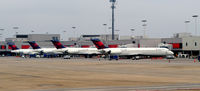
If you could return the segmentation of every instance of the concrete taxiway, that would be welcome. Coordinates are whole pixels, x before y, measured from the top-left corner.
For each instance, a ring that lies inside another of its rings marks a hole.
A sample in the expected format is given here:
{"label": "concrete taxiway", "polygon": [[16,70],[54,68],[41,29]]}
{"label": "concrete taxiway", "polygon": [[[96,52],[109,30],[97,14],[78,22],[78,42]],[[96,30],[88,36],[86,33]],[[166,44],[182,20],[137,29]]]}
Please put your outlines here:
{"label": "concrete taxiway", "polygon": [[5,57],[0,57],[0,91],[121,91],[150,90],[158,90],[183,91],[192,90],[196,91],[200,90],[200,63],[191,59],[175,59],[170,61],[165,59],[153,60],[149,59],[137,60],[124,60],[122,59],[117,61],[115,60],[111,61],[102,59],[99,62],[99,59],[80,59],[82,58],[68,60],[59,58],[50,58],[52,59],[40,58],[36,59],[36,58],[31,59],[27,58]]}

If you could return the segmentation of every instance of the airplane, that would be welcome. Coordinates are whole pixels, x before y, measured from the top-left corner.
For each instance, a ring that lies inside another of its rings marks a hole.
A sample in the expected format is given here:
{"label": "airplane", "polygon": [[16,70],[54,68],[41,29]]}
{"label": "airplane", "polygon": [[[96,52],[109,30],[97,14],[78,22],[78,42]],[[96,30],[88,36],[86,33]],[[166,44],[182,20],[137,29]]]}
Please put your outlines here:
{"label": "airplane", "polygon": [[136,56],[152,56],[150,57],[155,56],[157,57],[160,56],[158,57],[162,56],[164,57],[165,55],[165,57],[169,55],[174,55],[174,53],[168,49],[166,48],[109,48],[104,45],[103,42],[102,42],[98,39],[91,39],[91,40],[97,48],[102,54],[109,55],[113,55],[126,56],[130,58],[136,59]]}
{"label": "airplane", "polygon": [[63,54],[67,54],[80,55],[84,55],[87,59],[89,57],[90,58],[95,55],[97,55],[101,54],[98,50],[97,48],[68,48],[62,45],[60,41],[58,40],[51,40],[51,41],[57,49],[58,52],[63,52]]}
{"label": "airplane", "polygon": [[36,54],[38,52],[33,50],[34,49],[19,49],[13,42],[9,42],[7,43],[10,48],[11,48],[11,52],[13,53],[25,55],[32,54]]}
{"label": "airplane", "polygon": [[56,48],[42,48],[34,41],[28,41],[28,42],[34,50],[38,52],[38,54],[42,54],[40,55],[45,54],[62,54],[62,52],[58,52]]}

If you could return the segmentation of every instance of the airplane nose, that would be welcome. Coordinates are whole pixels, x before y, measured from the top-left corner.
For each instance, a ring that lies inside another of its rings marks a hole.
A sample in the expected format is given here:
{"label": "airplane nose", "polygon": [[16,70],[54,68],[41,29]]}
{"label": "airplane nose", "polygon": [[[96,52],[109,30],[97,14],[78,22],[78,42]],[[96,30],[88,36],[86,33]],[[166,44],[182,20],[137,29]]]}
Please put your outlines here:
{"label": "airplane nose", "polygon": [[171,55],[175,55],[174,54],[172,51],[168,51],[167,54]]}

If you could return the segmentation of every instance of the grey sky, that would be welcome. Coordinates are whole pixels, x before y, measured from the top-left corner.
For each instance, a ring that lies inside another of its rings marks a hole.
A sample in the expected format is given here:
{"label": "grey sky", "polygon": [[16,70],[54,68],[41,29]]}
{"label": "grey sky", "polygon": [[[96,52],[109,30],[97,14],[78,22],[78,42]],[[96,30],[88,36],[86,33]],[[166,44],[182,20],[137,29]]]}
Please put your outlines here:
{"label": "grey sky", "polygon": [[[109,0],[0,0],[0,27],[5,29],[4,33],[4,37],[11,37],[17,31],[20,33],[30,33],[33,29],[37,33],[47,33],[45,32],[54,33],[62,33],[62,31],[67,31],[66,34],[69,35],[64,37],[72,37],[74,34],[73,29],[70,27],[76,26],[75,32],[76,36],[83,34],[100,34],[111,33],[111,30],[107,29],[105,32],[105,28],[102,24],[106,23],[111,27],[111,12]],[[142,29],[142,25],[141,20],[145,19],[148,21],[147,32],[148,37],[169,37],[173,34],[179,32],[185,32],[185,27],[184,20],[190,20],[191,22],[189,26],[189,32],[194,33],[194,20],[191,16],[195,14],[200,14],[200,0],[117,0],[116,17],[116,29],[119,30],[121,35],[131,35],[130,29],[133,28],[136,30],[134,35],[143,35]],[[16,26],[20,28],[17,30],[11,29]],[[200,34],[200,31],[197,32]]]}

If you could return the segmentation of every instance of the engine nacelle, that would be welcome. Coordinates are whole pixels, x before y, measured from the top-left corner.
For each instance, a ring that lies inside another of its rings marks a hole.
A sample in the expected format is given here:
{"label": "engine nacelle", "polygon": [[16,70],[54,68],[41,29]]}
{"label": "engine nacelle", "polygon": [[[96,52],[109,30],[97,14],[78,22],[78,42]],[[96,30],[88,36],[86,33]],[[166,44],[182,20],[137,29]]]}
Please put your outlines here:
{"label": "engine nacelle", "polygon": [[115,50],[110,50],[110,53],[113,54],[119,54],[123,51],[117,49]]}
{"label": "engine nacelle", "polygon": [[105,54],[120,54],[122,51],[118,49],[111,49],[113,50],[109,49],[105,49],[100,51]]}
{"label": "engine nacelle", "polygon": [[68,50],[67,52],[71,54],[80,52],[77,50]]}

